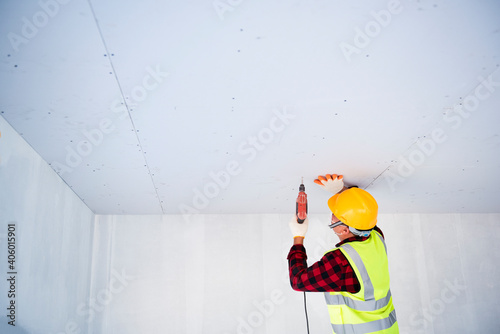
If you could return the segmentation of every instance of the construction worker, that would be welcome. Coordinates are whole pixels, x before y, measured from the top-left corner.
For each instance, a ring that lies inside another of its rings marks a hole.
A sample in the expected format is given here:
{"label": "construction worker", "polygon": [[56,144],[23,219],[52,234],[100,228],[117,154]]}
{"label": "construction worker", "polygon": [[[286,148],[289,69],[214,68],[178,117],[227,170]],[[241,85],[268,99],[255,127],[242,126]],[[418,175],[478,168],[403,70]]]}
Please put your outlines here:
{"label": "construction worker", "polygon": [[319,177],[314,182],[335,195],[328,200],[328,205],[332,213],[332,218],[329,226],[338,237],[340,241],[335,248],[326,252],[322,258],[311,266],[307,266],[307,257],[303,242],[308,226],[308,218],[300,225],[295,217],[289,222],[294,239],[294,243],[288,255],[290,283],[293,289],[299,291],[307,291],[324,292],[333,332],[338,334],[379,333],[390,334],[399,333],[398,324],[390,290],[387,252],[382,231],[376,226],[378,209],[377,202],[369,193],[356,187],[345,188],[342,175],[329,174]]}

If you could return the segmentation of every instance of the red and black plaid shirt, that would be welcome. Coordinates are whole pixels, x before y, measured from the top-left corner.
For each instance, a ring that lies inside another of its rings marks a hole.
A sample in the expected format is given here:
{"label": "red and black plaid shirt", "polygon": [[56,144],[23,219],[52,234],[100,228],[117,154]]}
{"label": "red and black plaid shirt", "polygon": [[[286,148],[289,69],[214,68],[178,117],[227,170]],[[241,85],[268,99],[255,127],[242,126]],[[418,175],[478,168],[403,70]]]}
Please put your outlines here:
{"label": "red and black plaid shirt", "polygon": [[[299,291],[312,291],[317,292],[344,291],[352,293],[359,292],[361,286],[352,267],[342,252],[338,248],[325,254],[320,260],[307,268],[307,255],[304,245],[293,245],[288,255],[290,283],[293,289]],[[336,245],[336,247],[349,242],[365,241],[369,237],[363,237],[355,236],[344,240]],[[377,227],[374,229],[383,236],[382,231]]]}

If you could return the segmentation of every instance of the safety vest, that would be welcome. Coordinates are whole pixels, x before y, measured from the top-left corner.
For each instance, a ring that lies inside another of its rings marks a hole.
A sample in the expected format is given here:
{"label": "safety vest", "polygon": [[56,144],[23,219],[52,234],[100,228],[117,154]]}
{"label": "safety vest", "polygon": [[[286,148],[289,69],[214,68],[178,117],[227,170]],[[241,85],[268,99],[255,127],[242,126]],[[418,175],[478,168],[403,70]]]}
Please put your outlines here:
{"label": "safety vest", "polygon": [[353,269],[361,285],[360,291],[356,293],[340,292],[325,292],[325,297],[334,334],[350,334],[373,333],[395,334],[399,332],[395,310],[392,302],[386,245],[382,236],[377,232],[372,230],[368,239],[360,242],[345,243],[338,248],[346,257]]}

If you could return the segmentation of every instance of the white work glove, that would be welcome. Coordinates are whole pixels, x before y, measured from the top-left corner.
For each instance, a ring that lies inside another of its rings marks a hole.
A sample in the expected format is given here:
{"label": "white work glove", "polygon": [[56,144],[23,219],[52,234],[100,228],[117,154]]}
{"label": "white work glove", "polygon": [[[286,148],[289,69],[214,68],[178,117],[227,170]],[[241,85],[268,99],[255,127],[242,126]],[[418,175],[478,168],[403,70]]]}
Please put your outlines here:
{"label": "white work glove", "polygon": [[327,174],[324,176],[318,176],[318,179],[314,180],[314,182],[322,187],[323,189],[328,191],[334,194],[336,194],[342,190],[344,186],[343,177],[343,175],[331,174]]}
{"label": "white work glove", "polygon": [[308,227],[308,221],[309,223],[307,216],[306,218],[302,224],[297,223],[297,217],[295,214],[290,221],[289,224],[293,237],[305,237]]}

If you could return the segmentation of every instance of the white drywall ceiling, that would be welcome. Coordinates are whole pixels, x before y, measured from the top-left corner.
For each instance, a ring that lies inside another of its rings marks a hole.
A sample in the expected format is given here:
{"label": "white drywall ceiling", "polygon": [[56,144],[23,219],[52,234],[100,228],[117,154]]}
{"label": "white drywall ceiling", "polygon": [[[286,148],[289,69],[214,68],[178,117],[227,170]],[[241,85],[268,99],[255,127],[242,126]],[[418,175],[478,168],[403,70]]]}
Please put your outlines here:
{"label": "white drywall ceiling", "polygon": [[[1,115],[22,135],[96,214],[218,213],[292,213],[300,177],[304,176],[311,212],[327,212],[326,201],[328,195],[311,182],[317,175],[329,172],[344,174],[347,181],[369,190],[377,197],[382,212],[499,212],[500,199],[499,154],[500,5],[498,1],[267,1],[116,1],[54,0],[22,2],[7,0],[0,3],[0,107]],[[220,175],[219,184],[213,181],[213,175]]]}

